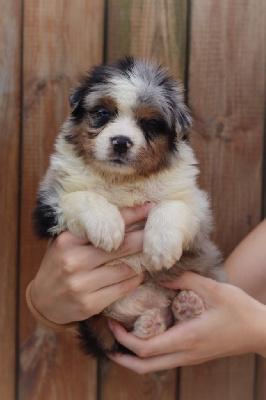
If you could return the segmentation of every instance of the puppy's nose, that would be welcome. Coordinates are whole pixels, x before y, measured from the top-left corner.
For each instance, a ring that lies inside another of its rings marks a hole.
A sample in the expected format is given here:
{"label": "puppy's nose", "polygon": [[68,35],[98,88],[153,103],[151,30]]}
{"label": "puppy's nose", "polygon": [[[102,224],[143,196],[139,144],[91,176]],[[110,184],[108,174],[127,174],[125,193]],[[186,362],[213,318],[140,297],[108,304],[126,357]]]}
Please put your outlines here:
{"label": "puppy's nose", "polygon": [[132,145],[133,144],[131,140],[127,137],[123,136],[118,136],[111,138],[111,143],[113,148],[117,153],[121,154],[127,152]]}

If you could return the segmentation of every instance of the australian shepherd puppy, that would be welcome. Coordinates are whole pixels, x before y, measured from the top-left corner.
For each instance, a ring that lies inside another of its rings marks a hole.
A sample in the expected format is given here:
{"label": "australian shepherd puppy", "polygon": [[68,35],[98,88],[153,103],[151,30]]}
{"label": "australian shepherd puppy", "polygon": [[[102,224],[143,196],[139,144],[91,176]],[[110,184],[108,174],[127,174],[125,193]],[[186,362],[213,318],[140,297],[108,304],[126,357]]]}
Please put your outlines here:
{"label": "australian shepherd puppy", "polygon": [[112,304],[98,315],[79,323],[79,333],[87,353],[99,355],[121,349],[108,328],[107,317],[114,318],[140,338],[148,338],[162,332],[178,321],[195,316],[202,311],[202,302],[194,293],[185,291],[179,293],[160,287],[158,280],[170,279],[188,269],[217,280],[223,280],[220,252],[209,239],[211,218],[207,194],[197,187],[196,179],[198,172],[193,151],[183,137],[191,123],[191,117],[183,100],[182,87],[163,69],[148,61],[131,58],[126,58],[112,64],[95,66],[70,97],[71,113],[58,136],[54,153],[51,157],[50,166],[41,184],[35,212],[36,229],[39,237],[54,237],[67,230],[80,237],[87,237],[92,244],[107,251],[116,250],[122,243],[125,232],[125,223],[118,209],[143,204],[150,201],[156,203],[146,221],[131,226],[129,230],[144,229],[143,252],[117,260],[112,264],[124,262],[129,265],[138,273],[147,270],[147,278],[137,289]]}

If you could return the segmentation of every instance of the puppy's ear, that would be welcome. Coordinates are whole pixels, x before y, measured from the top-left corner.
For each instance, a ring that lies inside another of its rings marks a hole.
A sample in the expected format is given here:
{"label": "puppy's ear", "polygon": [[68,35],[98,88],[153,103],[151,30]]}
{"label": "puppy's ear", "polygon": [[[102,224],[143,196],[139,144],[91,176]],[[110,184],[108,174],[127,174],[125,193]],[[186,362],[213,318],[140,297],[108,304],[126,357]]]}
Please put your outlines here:
{"label": "puppy's ear", "polygon": [[83,101],[87,91],[87,87],[81,86],[72,91],[71,95],[70,93],[69,101],[71,109],[71,116],[75,122],[76,123],[80,123],[84,116],[86,111]]}
{"label": "puppy's ear", "polygon": [[70,94],[69,99],[69,103],[72,110],[73,112],[76,109],[81,99],[77,94],[77,93],[78,92],[74,91]]}
{"label": "puppy's ear", "polygon": [[184,99],[184,88],[182,84],[178,81],[171,81],[175,84],[172,86],[172,90],[174,107],[174,112],[175,122],[177,133],[178,139],[182,139],[187,136],[188,130],[192,124],[192,120],[189,109],[186,105]]}
{"label": "puppy's ear", "polygon": [[192,123],[192,119],[188,107],[185,105],[184,104],[182,108],[178,108],[177,111],[176,116],[179,127],[180,136],[182,136],[187,133],[185,132],[191,127]]}

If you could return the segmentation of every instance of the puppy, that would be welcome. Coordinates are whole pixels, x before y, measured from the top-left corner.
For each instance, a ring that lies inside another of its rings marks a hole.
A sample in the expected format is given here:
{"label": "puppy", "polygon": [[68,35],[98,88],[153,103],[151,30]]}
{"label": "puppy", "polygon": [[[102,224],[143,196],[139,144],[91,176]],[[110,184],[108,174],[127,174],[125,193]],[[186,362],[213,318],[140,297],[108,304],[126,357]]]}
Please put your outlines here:
{"label": "puppy", "polygon": [[124,239],[125,225],[119,209],[123,207],[131,207],[151,201],[157,203],[146,220],[132,226],[128,230],[144,229],[143,252],[117,260],[112,264],[124,262],[129,265],[138,273],[147,270],[147,278],[137,289],[112,304],[98,315],[79,323],[79,333],[86,353],[102,357],[106,352],[125,351],[115,340],[107,325],[107,317],[114,318],[139,337],[148,338],[162,332],[178,321],[196,316],[203,310],[202,300],[192,292],[183,291],[179,293],[163,288],[157,284],[159,280],[170,279],[188,269],[217,280],[224,280],[221,264],[221,253],[209,239],[211,216],[207,194],[197,187],[196,179],[198,172],[193,151],[183,138],[191,123],[191,117],[182,97],[182,87],[163,69],[148,61],[128,57],[109,65],[101,65],[93,68],[83,82],[70,96],[71,113],[58,136],[55,147],[55,152],[51,157],[50,166],[41,184],[34,214],[36,231],[41,238],[54,237],[67,230],[80,237],[86,237],[97,247],[110,251],[118,249]]}

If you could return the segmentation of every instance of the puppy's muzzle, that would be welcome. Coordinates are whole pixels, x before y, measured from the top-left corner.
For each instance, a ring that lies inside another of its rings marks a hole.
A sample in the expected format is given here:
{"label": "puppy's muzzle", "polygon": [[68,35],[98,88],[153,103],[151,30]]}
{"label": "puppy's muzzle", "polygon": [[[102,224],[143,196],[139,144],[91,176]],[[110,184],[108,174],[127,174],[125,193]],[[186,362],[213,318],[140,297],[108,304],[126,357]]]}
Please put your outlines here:
{"label": "puppy's muzzle", "polygon": [[132,146],[133,144],[131,140],[128,137],[124,136],[117,136],[112,138],[111,139],[111,144],[114,151],[120,155],[127,152]]}

